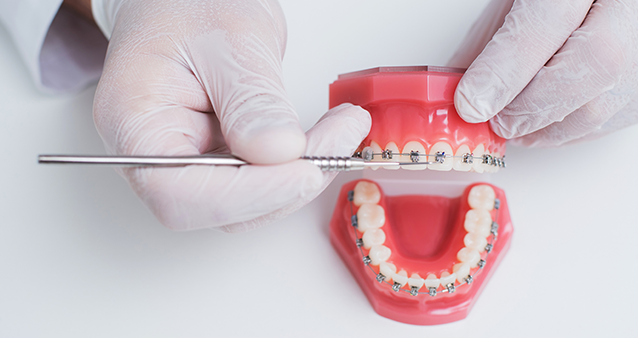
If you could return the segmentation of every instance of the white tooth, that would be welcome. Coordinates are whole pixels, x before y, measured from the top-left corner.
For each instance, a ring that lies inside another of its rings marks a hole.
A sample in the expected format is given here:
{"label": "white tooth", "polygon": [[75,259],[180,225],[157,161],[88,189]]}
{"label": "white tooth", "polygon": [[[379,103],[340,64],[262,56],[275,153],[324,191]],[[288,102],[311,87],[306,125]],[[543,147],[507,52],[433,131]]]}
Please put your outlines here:
{"label": "white tooth", "polygon": [[463,159],[462,156],[466,154],[471,153],[469,146],[462,144],[457,150],[455,154],[454,163],[453,168],[458,171],[468,171],[472,169],[473,164],[463,163]]}
{"label": "white tooth", "polygon": [[387,261],[391,255],[391,250],[387,247],[383,245],[378,245],[371,247],[371,248],[368,255],[369,256],[371,261],[370,263],[371,265],[376,266],[383,262]]}
{"label": "white tooth", "polygon": [[395,265],[391,263],[384,262],[379,264],[379,272],[384,276],[385,276],[387,281],[389,282],[393,279],[392,278],[396,272],[396,267]]}
{"label": "white tooth", "polygon": [[374,183],[366,181],[359,181],[356,185],[354,189],[354,197],[353,201],[354,205],[359,206],[365,203],[376,204],[380,201],[381,195],[378,186]]}
{"label": "white tooth", "polygon": [[408,285],[411,287],[415,287],[418,289],[420,289],[424,284],[424,279],[420,277],[421,276],[417,273],[413,273],[411,277],[408,280]]}
{"label": "white tooth", "polygon": [[[401,152],[400,151],[396,143],[394,142],[390,142],[386,145],[385,149],[391,151],[393,155],[392,159],[388,159],[387,161],[399,161],[401,156],[397,155]],[[396,170],[400,168],[400,166],[393,166],[389,167],[387,166],[382,168],[385,168],[383,169]]]}
{"label": "white tooth", "polygon": [[[382,156],[380,155],[382,151],[382,150],[378,143],[374,141],[372,141],[370,145],[370,147],[375,155],[374,154],[373,161],[380,161],[382,160]],[[378,166],[370,166],[371,169],[376,170],[380,167]]]}
{"label": "white tooth", "polygon": [[474,160],[473,163],[473,169],[475,172],[482,173],[484,172],[485,167],[482,163],[482,157],[485,151],[484,145],[483,144],[479,144],[473,151]]}
{"label": "white tooth", "polygon": [[424,281],[425,286],[429,289],[429,288],[433,287],[437,289],[440,284],[440,281],[436,276],[435,274],[429,274],[425,280]]}
{"label": "white tooth", "polygon": [[494,190],[490,186],[486,185],[475,185],[470,191],[468,195],[468,202],[471,208],[476,209],[487,210],[489,211],[493,209],[495,201],[496,196]]}
{"label": "white tooth", "polygon": [[456,274],[454,273],[450,274],[448,271],[444,271],[441,275],[440,280],[441,286],[442,284],[445,288],[448,284],[453,283],[454,283],[456,279]]}
{"label": "white tooth", "polygon": [[459,283],[465,283],[465,279],[470,273],[470,268],[469,264],[465,263],[456,263],[453,268],[453,272],[456,274],[456,278]]}
{"label": "white tooth", "polygon": [[468,233],[464,238],[464,243],[467,248],[474,249],[480,252],[486,251],[485,250],[485,248],[487,244],[487,239],[477,234],[472,233]]}
{"label": "white tooth", "polygon": [[363,242],[366,249],[370,249],[372,246],[379,245],[383,244],[385,242],[386,236],[383,230],[379,229],[372,229],[365,231],[365,232],[362,237]]}
{"label": "white tooth", "polygon": [[404,270],[402,270],[392,276],[394,281],[402,286],[404,286],[408,281],[407,272]]}
{"label": "white tooth", "polygon": [[487,237],[490,233],[491,229],[492,219],[489,211],[485,210],[477,209],[470,209],[466,214],[464,223],[464,227],[466,231],[470,233],[474,233]]}
{"label": "white tooth", "polygon": [[[401,162],[412,162],[409,154],[411,151],[415,151],[419,153],[419,162],[427,162],[427,156],[422,156],[427,154],[424,146],[420,142],[414,141],[409,141],[403,148],[402,153],[407,155],[401,156]],[[405,165],[400,168],[410,170],[423,170],[427,168],[426,164],[421,165]]]}
{"label": "white tooth", "polygon": [[433,156],[428,156],[428,162],[435,162],[437,152],[445,153],[445,159],[443,163],[436,163],[428,165],[428,169],[440,171],[450,171],[452,168],[454,163],[453,158],[454,153],[449,143],[445,142],[437,142],[429,149],[429,154]]}
{"label": "white tooth", "polygon": [[385,214],[384,210],[380,205],[364,203],[362,204],[357,212],[357,218],[358,224],[357,229],[361,232],[365,232],[370,229],[375,229],[379,228],[383,226],[385,222]]}
{"label": "white tooth", "polygon": [[478,267],[478,263],[481,258],[480,254],[478,250],[465,247],[464,247],[457,253],[457,257],[460,262],[466,263],[472,268]]}

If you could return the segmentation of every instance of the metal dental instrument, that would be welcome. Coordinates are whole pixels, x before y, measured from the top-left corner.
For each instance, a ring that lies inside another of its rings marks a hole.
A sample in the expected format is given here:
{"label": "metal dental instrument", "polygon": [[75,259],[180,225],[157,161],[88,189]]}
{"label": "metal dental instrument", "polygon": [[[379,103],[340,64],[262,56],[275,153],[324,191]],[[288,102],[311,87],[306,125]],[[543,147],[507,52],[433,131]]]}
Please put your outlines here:
{"label": "metal dental instrument", "polygon": [[[204,165],[237,166],[246,165],[250,163],[231,155],[218,155],[176,156],[85,156],[63,155],[39,155],[38,162],[42,164],[84,164],[118,166],[143,167],[181,167],[191,165]],[[361,170],[367,167],[376,166],[396,166],[416,164],[419,163],[411,163],[380,161],[365,161],[364,159],[352,157],[325,157],[305,156],[300,158],[309,161],[324,171],[340,171]]]}

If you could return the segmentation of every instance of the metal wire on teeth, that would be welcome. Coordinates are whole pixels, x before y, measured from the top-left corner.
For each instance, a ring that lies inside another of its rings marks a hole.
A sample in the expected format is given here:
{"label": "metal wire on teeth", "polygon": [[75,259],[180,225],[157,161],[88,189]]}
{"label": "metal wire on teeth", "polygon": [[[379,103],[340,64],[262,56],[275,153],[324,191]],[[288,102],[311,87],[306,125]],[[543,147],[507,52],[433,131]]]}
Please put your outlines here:
{"label": "metal wire on teeth", "polygon": [[[473,153],[468,153],[456,156],[447,154],[444,152],[438,152],[434,154],[421,154],[417,151],[412,151],[409,153],[393,153],[393,151],[389,149],[384,149],[381,153],[367,152],[365,153],[361,151],[355,153],[353,157],[361,158],[367,161],[373,160],[375,156],[380,156],[384,160],[391,160],[395,156],[408,156],[413,163],[432,164],[443,164],[447,158],[460,158],[464,164],[473,164],[475,160],[479,159],[482,164],[506,169],[505,156],[499,157],[495,157],[489,154],[485,154],[479,157],[474,156]],[[421,157],[434,157],[434,161],[420,162]]]}
{"label": "metal wire on teeth", "polygon": [[[494,207],[497,211],[491,226],[491,237],[489,243],[485,246],[486,255],[479,260],[477,269],[473,274],[471,273],[463,279],[465,283],[459,283],[457,280],[444,286],[426,288],[428,291],[418,291],[417,287],[412,287],[407,283],[403,286],[407,286],[411,289],[405,289],[398,282],[391,283],[387,281],[387,277],[380,273],[375,272],[373,268],[370,266],[371,260],[369,256],[364,255],[362,247],[363,247],[363,238],[357,238],[358,218],[354,211],[353,205],[354,195],[354,190],[348,191],[348,200],[350,205],[351,217],[351,223],[354,233],[355,243],[361,254],[364,265],[368,267],[374,275],[377,282],[389,285],[394,292],[405,292],[413,296],[417,296],[422,294],[426,294],[434,297],[442,293],[454,293],[459,286],[470,285],[487,264],[487,259],[493,248],[498,236],[498,211],[500,207],[500,199],[496,197]],[[424,285],[421,289],[426,287]]]}

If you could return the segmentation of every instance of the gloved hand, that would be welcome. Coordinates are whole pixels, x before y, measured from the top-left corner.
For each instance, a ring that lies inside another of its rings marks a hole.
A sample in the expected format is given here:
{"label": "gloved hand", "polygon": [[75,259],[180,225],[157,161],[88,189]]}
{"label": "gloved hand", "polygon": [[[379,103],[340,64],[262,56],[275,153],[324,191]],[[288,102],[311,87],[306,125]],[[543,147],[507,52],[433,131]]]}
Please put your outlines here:
{"label": "gloved hand", "polygon": [[284,89],[281,63],[286,43],[286,27],[282,11],[276,0],[195,0],[183,1],[161,0],[93,0],[93,16],[107,36],[112,32],[103,74],[95,94],[94,113],[95,123],[109,153],[145,155],[191,155],[229,152],[257,165],[237,167],[192,166],[184,168],[130,168],[119,171],[135,192],[165,226],[175,230],[188,230],[209,227],[219,227],[228,232],[246,231],[282,218],[316,197],[334,177],[335,173],[323,173],[312,164],[297,159],[301,154],[350,156],[368,132],[371,124],[369,114],[359,107],[343,105],[331,110],[308,132],[304,133]]}
{"label": "gloved hand", "polygon": [[472,63],[460,82],[455,94],[455,105],[461,117],[471,123],[490,121],[493,130],[502,137],[514,139],[512,143],[529,146],[554,146],[596,138],[628,125],[638,123],[638,3],[634,1],[604,0],[595,1],[587,0],[493,0],[476,23],[460,49],[450,62],[450,66],[467,67]]}

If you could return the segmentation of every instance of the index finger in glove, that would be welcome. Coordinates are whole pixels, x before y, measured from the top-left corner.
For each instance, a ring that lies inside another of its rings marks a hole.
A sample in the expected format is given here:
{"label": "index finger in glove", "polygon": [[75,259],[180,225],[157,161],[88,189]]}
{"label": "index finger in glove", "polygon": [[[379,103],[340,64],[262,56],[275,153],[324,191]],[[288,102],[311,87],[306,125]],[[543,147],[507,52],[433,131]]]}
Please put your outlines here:
{"label": "index finger in glove", "polygon": [[552,0],[523,0],[515,2],[503,25],[466,72],[460,82],[455,93],[455,105],[460,116],[468,122],[475,123],[487,121],[509,104],[528,84],[545,64],[567,40],[573,31],[581,25],[591,6],[593,0],[556,1]]}

